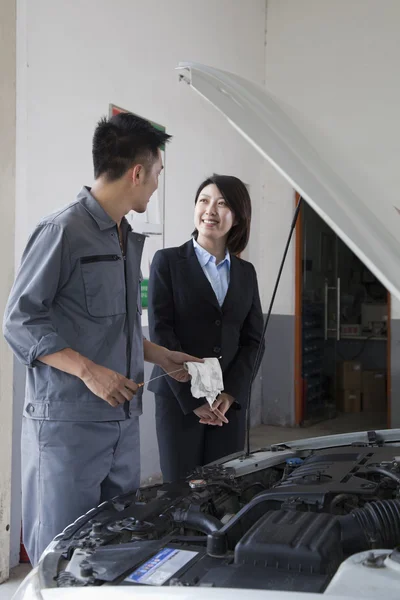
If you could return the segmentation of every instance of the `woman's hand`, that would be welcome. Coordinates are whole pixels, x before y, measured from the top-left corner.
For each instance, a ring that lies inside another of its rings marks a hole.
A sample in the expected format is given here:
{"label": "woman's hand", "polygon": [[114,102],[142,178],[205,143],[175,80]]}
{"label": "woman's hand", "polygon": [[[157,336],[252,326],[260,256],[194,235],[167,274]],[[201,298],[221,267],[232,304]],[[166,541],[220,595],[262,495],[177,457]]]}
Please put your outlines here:
{"label": "woman's hand", "polygon": [[221,426],[225,423],[228,423],[228,419],[224,415],[218,408],[215,409],[210,407],[210,406],[207,402],[201,406],[193,411],[200,419],[201,424],[217,426]]}
{"label": "woman's hand", "polygon": [[226,393],[222,392],[213,403],[212,408],[213,411],[217,410],[224,415],[226,414],[226,413],[232,405],[235,400],[233,397]]}

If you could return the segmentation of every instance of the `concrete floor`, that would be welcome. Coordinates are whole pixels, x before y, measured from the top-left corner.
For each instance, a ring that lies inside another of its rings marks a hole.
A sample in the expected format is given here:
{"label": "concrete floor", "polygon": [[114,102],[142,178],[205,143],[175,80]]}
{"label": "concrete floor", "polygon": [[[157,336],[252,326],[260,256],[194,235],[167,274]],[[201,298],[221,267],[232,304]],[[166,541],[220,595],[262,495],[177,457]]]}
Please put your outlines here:
{"label": "concrete floor", "polygon": [[342,414],[335,418],[317,423],[306,427],[279,427],[266,425],[262,425],[253,429],[251,433],[251,446],[253,450],[270,444],[286,442],[294,440],[327,435],[332,434],[347,433],[355,431],[363,431],[385,429],[387,428],[387,418],[386,413],[353,413],[351,414]]}
{"label": "concrete floor", "polygon": [[[323,421],[307,427],[286,428],[266,425],[262,425],[253,429],[251,435],[251,446],[253,450],[274,443],[288,442],[294,440],[340,433],[345,433],[355,431],[377,430],[386,428],[386,414],[357,413],[342,415],[334,419]],[[12,570],[9,581],[0,585],[0,600],[10,600],[13,594],[30,569],[29,565],[20,565]]]}
{"label": "concrete floor", "polygon": [[31,569],[30,565],[25,564],[21,564],[11,570],[10,575],[10,579],[6,582],[0,585],[0,600],[10,600],[22,581],[24,579]]}

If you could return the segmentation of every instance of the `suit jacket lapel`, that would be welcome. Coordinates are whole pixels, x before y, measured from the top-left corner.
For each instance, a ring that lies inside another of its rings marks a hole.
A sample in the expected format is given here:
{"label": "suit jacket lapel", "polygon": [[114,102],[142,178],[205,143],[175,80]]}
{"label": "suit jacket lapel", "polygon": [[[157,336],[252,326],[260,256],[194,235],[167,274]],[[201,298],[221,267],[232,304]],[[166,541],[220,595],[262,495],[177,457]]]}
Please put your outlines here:
{"label": "suit jacket lapel", "polygon": [[187,273],[184,275],[188,285],[189,285],[207,301],[215,305],[220,311],[221,309],[213,289],[200,264],[195,253],[192,240],[181,246],[181,255],[186,257],[182,262],[182,266],[186,267]]}
{"label": "suit jacket lapel", "polygon": [[240,273],[241,266],[237,258],[231,255],[230,276],[230,280],[227,292],[222,308],[224,310],[233,302],[237,302],[237,299],[240,298],[241,292],[241,286],[245,283],[241,280]]}
{"label": "suit jacket lapel", "polygon": [[220,307],[212,286],[204,273],[195,253],[192,240],[180,247],[181,258],[185,258],[181,261],[187,270],[187,283],[193,287],[198,293],[202,295],[205,300],[215,305],[220,311],[224,311],[233,303],[237,302],[243,293],[241,288],[245,283],[241,275],[242,266],[240,262],[236,257],[231,255],[230,277],[230,281],[225,299],[222,307]]}

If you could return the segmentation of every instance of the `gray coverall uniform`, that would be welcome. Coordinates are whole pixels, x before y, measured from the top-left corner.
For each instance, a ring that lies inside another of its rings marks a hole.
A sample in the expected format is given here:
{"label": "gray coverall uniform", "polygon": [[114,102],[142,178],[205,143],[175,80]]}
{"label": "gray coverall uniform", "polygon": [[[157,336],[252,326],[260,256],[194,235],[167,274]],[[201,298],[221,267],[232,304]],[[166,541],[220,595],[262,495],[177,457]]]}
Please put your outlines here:
{"label": "gray coverall uniform", "polygon": [[141,389],[131,401],[114,408],[91,392],[80,379],[44,364],[38,358],[69,348],[99,364],[138,382],[143,381],[144,367],[140,293],[140,264],[145,236],[132,232],[125,218],[121,224],[126,240],[125,260],[121,252],[116,225],[91,194],[89,188],[83,188],[75,202],[40,222],[29,239],[7,306],[3,325],[4,335],[18,359],[27,366],[27,374],[22,433],[23,540],[31,562],[36,565],[42,552],[54,537],[78,517],[103,501],[135,489],[140,483],[140,450],[138,417],[141,413]]}

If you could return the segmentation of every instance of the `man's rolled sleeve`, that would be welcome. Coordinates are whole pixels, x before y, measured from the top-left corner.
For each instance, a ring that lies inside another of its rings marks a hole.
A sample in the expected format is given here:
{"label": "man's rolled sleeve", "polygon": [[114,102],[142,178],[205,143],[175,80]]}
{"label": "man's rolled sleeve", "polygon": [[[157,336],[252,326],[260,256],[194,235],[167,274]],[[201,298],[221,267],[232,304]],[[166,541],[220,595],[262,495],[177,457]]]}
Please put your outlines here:
{"label": "man's rolled sleeve", "polygon": [[35,367],[35,361],[41,357],[53,354],[62,350],[69,347],[67,343],[56,333],[50,333],[42,338],[36,345],[32,347],[29,353],[29,360],[27,364],[28,367]]}
{"label": "man's rolled sleeve", "polygon": [[68,345],[56,331],[50,317],[50,309],[59,289],[65,284],[70,275],[71,269],[69,248],[65,233],[62,227],[53,223],[46,223],[38,226],[30,238],[22,258],[21,264],[8,300],[3,323],[3,332],[6,339],[18,359],[28,367],[34,367],[37,360],[42,356],[52,354],[68,347]]}

